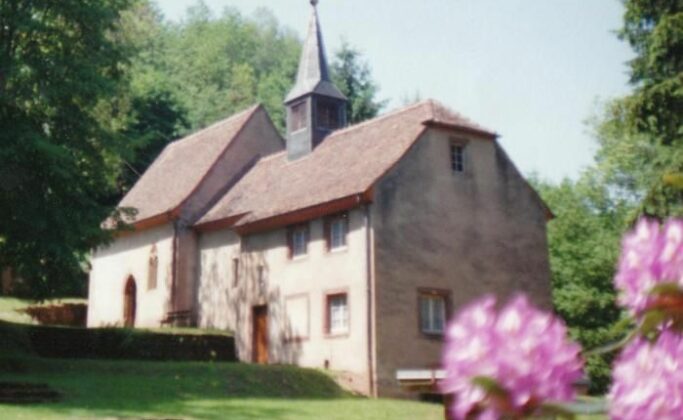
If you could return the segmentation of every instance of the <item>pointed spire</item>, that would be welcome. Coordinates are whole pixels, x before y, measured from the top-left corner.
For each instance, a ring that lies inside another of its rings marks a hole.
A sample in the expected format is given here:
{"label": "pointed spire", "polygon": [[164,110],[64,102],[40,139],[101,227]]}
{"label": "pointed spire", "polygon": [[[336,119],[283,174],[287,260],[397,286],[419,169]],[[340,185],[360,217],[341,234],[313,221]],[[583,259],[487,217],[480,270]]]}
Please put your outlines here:
{"label": "pointed spire", "polygon": [[319,0],[310,0],[312,7],[312,12],[309,24],[307,37],[304,43],[299,64],[296,83],[287,96],[284,103],[286,103],[305,95],[313,93],[326,96],[345,100],[346,98],[331,81],[316,6]]}

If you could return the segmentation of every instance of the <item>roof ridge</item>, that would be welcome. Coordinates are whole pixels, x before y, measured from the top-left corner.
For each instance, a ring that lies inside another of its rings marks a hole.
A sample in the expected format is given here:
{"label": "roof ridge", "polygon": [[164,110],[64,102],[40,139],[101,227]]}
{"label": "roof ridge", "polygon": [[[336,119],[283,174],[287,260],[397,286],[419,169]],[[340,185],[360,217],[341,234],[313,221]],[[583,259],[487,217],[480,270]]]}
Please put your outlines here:
{"label": "roof ridge", "polygon": [[258,103],[239,111],[233,114],[206,127],[200,129],[184,137],[179,138],[168,143],[167,146],[171,146],[183,141],[191,139],[200,135],[216,129],[225,124],[236,119],[245,115],[249,115],[254,113],[258,109],[263,106],[259,103]]}
{"label": "roof ridge", "polygon": [[369,120],[364,121],[359,123],[336,131],[331,134],[330,133],[330,137],[334,136],[338,134],[345,133],[374,123],[397,115],[425,105],[431,100],[425,100],[409,105],[402,108],[395,109],[386,113]]}

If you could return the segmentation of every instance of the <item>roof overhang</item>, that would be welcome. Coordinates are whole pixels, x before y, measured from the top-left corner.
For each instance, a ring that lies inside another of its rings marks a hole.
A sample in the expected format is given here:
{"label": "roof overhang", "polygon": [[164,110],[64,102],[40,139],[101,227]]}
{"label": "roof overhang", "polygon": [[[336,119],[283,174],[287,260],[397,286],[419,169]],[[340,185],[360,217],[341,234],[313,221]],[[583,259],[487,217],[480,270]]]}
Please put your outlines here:
{"label": "roof overhang", "polygon": [[366,191],[312,206],[273,216],[247,222],[239,225],[240,220],[249,213],[244,213],[230,216],[220,219],[203,223],[194,227],[201,232],[230,228],[240,235],[244,235],[262,232],[304,222],[354,208],[372,202],[372,188]]}
{"label": "roof overhang", "polygon": [[481,130],[470,127],[457,124],[448,123],[436,121],[425,121],[423,124],[428,127],[432,128],[436,128],[450,130],[456,130],[467,133],[484,137],[493,140],[497,139],[499,136],[498,134],[485,130]]}
{"label": "roof overhang", "polygon": [[137,232],[154,228],[176,220],[178,218],[179,212],[177,208],[160,214],[146,218],[141,220],[128,223],[129,229],[119,230],[114,233],[114,237],[122,237]]}

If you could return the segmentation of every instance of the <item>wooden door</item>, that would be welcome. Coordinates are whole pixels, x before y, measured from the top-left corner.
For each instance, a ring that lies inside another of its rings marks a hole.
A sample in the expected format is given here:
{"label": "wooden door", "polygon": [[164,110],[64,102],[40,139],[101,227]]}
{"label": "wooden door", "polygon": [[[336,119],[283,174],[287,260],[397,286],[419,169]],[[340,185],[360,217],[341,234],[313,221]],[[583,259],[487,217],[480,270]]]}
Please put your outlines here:
{"label": "wooden door", "polygon": [[264,364],[268,363],[268,307],[264,305],[262,306],[257,306],[253,307],[253,314],[252,318],[253,324],[252,359],[255,363]]}
{"label": "wooden door", "polygon": [[128,278],[125,286],[124,299],[124,306],[123,310],[124,314],[124,327],[132,327],[135,325],[136,305],[136,295],[137,289],[135,281],[132,276]]}

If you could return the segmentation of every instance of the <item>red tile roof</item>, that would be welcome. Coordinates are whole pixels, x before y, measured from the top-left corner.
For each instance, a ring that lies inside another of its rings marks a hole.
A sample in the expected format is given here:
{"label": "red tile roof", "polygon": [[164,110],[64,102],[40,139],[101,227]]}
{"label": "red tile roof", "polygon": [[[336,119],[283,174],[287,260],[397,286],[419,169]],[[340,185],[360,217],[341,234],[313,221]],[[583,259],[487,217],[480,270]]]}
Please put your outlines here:
{"label": "red tile roof", "polygon": [[138,222],[164,213],[176,210],[191,194],[224,151],[246,123],[260,107],[254,106],[186,137],[168,144],[159,156],[121,201],[118,207],[129,207],[138,209],[134,221]]}
{"label": "red tile roof", "polygon": [[357,125],[332,133],[308,155],[293,161],[288,160],[286,151],[263,158],[198,221],[196,225],[204,225],[243,214],[235,226],[240,226],[340,199],[364,193],[404,155],[425,129],[426,125],[433,124],[459,128],[494,137],[494,133],[475,124],[431,99]]}

